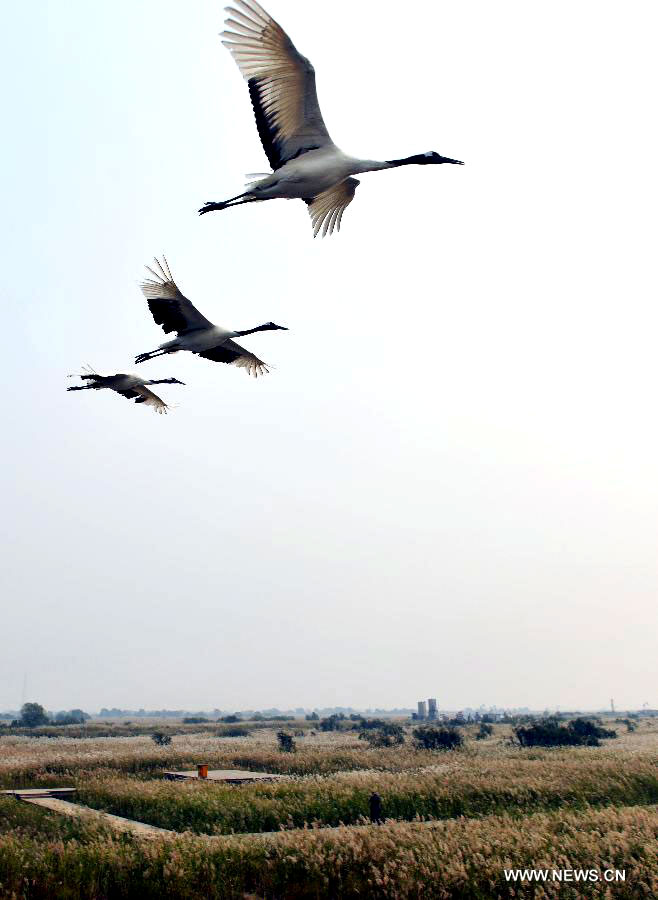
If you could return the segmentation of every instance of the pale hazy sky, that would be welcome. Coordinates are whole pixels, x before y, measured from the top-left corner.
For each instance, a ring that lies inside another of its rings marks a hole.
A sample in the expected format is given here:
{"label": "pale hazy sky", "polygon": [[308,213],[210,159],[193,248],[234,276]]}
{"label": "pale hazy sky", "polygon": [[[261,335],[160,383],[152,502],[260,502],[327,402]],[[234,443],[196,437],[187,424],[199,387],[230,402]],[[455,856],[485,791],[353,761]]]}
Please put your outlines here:
{"label": "pale hazy sky", "polygon": [[[11,5],[4,18],[3,83],[9,94],[2,148],[4,355],[5,602],[0,639],[0,709],[18,706],[27,672],[27,698],[51,707],[251,707],[314,705],[394,706],[436,695],[444,708],[484,704],[550,706],[657,705],[658,383],[656,281],[656,5],[652,2],[378,2],[267,0],[266,7],[316,66],[320,102],[332,137],[347,153],[388,159],[432,149],[466,161],[465,167],[408,168],[365,176],[337,237],[314,241],[304,203],[278,201],[198,218],[200,203],[238,194],[247,172],[266,171],[245,84],[219,38],[224,16],[221,2],[65,0]],[[244,339],[274,369],[256,382],[243,371],[182,354],[136,368],[147,377],[178,376],[187,386],[162,388],[177,410],[162,418],[111,393],[66,394],[66,375],[88,362],[101,371],[131,371],[133,356],[164,341],[137,287],[145,263],[164,250],[182,290],[216,323],[241,330],[271,319],[291,329]]]}

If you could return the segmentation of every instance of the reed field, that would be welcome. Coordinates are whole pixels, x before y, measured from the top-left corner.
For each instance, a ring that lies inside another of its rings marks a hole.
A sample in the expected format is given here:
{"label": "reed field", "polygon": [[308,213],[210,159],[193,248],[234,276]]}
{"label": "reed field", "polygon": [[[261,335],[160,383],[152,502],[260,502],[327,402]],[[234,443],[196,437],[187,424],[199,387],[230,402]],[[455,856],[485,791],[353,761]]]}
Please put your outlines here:
{"label": "reed field", "polygon": [[[243,737],[230,738],[205,731],[174,734],[171,745],[158,748],[146,735],[98,737],[0,737],[0,783],[4,786],[75,785],[77,803],[168,829],[176,834],[149,839],[116,834],[102,824],[66,818],[9,798],[0,798],[0,898],[185,898],[323,898],[658,897],[658,723],[648,718],[637,729],[599,746],[562,749],[522,749],[510,743],[510,727],[497,725],[491,738],[477,742],[474,729],[467,729],[464,749],[447,752],[416,751],[410,740],[398,747],[371,749],[352,731],[313,733],[299,724],[296,753],[280,752],[274,727],[260,728]],[[163,770],[190,766],[205,761],[213,768],[240,768],[289,774],[285,781],[236,786],[162,780]],[[508,882],[505,868],[625,870],[623,883]],[[382,798],[386,824],[373,826],[367,819],[369,795],[375,790]]]}
{"label": "reed field", "polygon": [[157,747],[149,737],[80,739],[67,737],[34,739],[22,736],[0,737],[0,788],[24,786],[28,781],[38,783],[70,783],[76,772],[108,768],[125,773],[158,774],[164,769],[189,767],[201,759],[213,768],[228,767],[270,771],[275,773],[295,775],[329,774],[335,772],[373,768],[389,771],[402,771],[436,762],[436,756],[426,751],[417,751],[406,745],[392,753],[389,749],[370,749],[356,738],[353,733],[322,733],[296,739],[298,750],[293,754],[279,753],[274,730],[261,729],[244,738],[226,738],[203,734],[175,735],[168,747]]}

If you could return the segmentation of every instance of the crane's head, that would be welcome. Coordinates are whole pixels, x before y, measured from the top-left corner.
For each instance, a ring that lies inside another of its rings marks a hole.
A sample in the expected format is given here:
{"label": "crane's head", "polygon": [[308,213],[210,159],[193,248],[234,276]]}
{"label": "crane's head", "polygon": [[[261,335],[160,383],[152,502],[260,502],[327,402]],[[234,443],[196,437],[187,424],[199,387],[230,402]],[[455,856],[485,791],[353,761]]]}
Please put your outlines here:
{"label": "crane's head", "polygon": [[185,383],[173,377],[169,378],[167,378],[162,380],[160,383],[175,384],[177,384],[185,386]]}
{"label": "crane's head", "polygon": [[286,327],[280,326],[272,322],[269,322],[262,326],[262,330],[290,330]]}
{"label": "crane's head", "polygon": [[435,151],[428,151],[428,152],[419,156],[418,161],[419,164],[457,164],[462,165],[465,164],[461,161],[450,158],[444,157]]}

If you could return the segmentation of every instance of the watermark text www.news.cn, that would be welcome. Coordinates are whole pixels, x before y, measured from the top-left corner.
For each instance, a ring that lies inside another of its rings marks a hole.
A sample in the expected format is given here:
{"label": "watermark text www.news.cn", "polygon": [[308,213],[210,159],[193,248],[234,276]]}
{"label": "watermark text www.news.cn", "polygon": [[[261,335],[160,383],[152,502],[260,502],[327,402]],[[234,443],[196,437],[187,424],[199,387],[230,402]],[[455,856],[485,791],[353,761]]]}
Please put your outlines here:
{"label": "watermark text www.news.cn", "polygon": [[602,882],[610,883],[626,881],[626,870],[608,869],[603,870],[595,869],[505,869],[504,873],[506,881],[531,882]]}

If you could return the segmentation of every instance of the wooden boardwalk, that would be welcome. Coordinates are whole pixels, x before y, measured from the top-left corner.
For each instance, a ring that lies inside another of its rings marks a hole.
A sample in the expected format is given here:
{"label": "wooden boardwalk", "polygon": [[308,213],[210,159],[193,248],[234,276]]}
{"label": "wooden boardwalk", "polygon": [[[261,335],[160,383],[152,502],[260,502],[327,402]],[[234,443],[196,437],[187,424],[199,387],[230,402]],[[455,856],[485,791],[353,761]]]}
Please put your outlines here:
{"label": "wooden boardwalk", "polygon": [[169,831],[158,827],[142,823],[60,799],[53,796],[46,796],[30,797],[22,795],[21,800],[32,805],[84,821],[106,825],[119,832],[135,834],[141,837],[151,838],[171,836],[176,836],[176,832]]}

